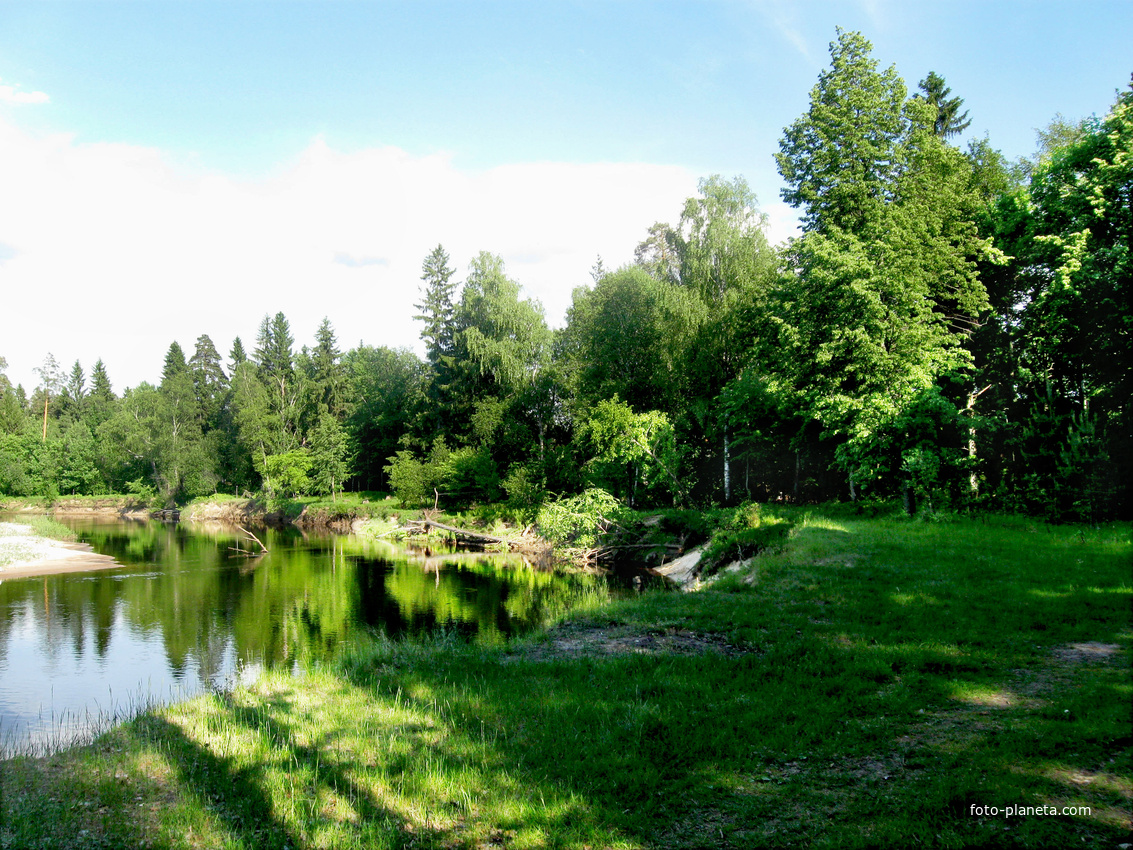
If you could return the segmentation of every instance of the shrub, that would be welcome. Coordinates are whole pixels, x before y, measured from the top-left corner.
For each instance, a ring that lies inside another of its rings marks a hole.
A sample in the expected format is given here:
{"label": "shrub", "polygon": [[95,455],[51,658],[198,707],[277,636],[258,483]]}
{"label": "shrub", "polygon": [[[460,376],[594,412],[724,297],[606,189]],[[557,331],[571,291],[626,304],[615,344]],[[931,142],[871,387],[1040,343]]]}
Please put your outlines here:
{"label": "shrub", "polygon": [[568,548],[594,548],[619,520],[626,510],[621,503],[607,491],[597,488],[591,488],[576,496],[555,501],[544,505],[537,515],[536,526],[540,535],[557,546]]}
{"label": "shrub", "polygon": [[703,574],[710,575],[729,562],[751,558],[766,550],[776,548],[784,542],[794,523],[784,518],[767,515],[757,503],[746,503],[736,508],[713,536],[702,557]]}

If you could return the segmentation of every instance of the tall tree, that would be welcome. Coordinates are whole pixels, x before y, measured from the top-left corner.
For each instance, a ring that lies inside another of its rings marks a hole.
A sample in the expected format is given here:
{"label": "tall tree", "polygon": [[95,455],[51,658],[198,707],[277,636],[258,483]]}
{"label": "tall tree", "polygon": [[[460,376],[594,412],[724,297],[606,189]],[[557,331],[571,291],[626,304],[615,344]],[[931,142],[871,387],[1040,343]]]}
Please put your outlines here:
{"label": "tall tree", "polygon": [[109,402],[115,399],[112,387],[104,362],[99,358],[92,369],[91,380],[91,397]]}
{"label": "tall tree", "polygon": [[414,306],[421,312],[413,318],[423,323],[421,338],[425,342],[427,359],[434,369],[446,358],[451,358],[454,352],[455,338],[455,294],[458,284],[453,278],[456,270],[449,266],[450,257],[442,245],[438,245],[423,261],[421,278],[423,282],[421,301]]}
{"label": "tall tree", "polygon": [[221,365],[221,358],[212,340],[206,333],[197,338],[194,353],[188,362],[188,366],[196,398],[200,426],[205,433],[217,426],[228,383],[228,379]]}
{"label": "tall tree", "polygon": [[288,321],[281,311],[271,318],[265,315],[258,332],[256,355],[259,376],[269,390],[269,405],[272,416],[272,428],[278,433],[274,443],[280,451],[286,451],[297,446],[298,402],[301,396],[295,380],[293,346],[294,342]]}
{"label": "tall tree", "polygon": [[1105,118],[1084,122],[1064,146],[1052,149],[1040,157],[1029,186],[1029,196],[1013,209],[1004,203],[1004,234],[1014,239],[1004,246],[1014,258],[1012,269],[1019,300],[1012,307],[1007,325],[1012,354],[1018,358],[1019,383],[1014,391],[1029,401],[1028,424],[1019,429],[1017,454],[1029,456],[1028,464],[1015,473],[1015,488],[1028,508],[1055,516],[1095,520],[1114,513],[1116,504],[1127,503],[1133,471],[1133,373],[1128,352],[1133,348],[1133,266],[1128,248],[1133,241],[1133,87],[1121,93]]}
{"label": "tall tree", "polygon": [[48,353],[42,365],[34,370],[40,377],[40,399],[37,399],[34,406],[38,410],[42,401],[42,434],[41,441],[45,443],[47,439],[50,404],[53,399],[58,403],[63,389],[65,380],[61,369],[53,354]]}
{"label": "tall tree", "polygon": [[184,352],[182,348],[176,340],[170,346],[165,357],[162,375],[162,383],[164,384],[175,376],[187,371],[188,367]]}
{"label": "tall tree", "polygon": [[338,349],[335,334],[328,318],[324,317],[316,333],[316,345],[310,356],[310,364],[311,370],[310,383],[316,406],[319,412],[327,412],[340,419],[344,412],[345,398],[345,373],[341,361],[341,353]]}
{"label": "tall tree", "polygon": [[82,414],[85,400],[87,396],[85,372],[82,367],[80,361],[76,360],[69,375],[63,391],[63,397],[66,413],[74,418],[80,418]]}
{"label": "tall tree", "polygon": [[576,288],[567,316],[567,324],[557,341],[557,358],[564,371],[580,417],[597,402],[617,395],[636,411],[659,410],[672,413],[682,404],[688,386],[682,371],[685,348],[703,321],[704,309],[694,290],[657,279],[640,266],[632,266],[605,275],[592,287]]}
{"label": "tall tree", "polygon": [[[780,385],[803,390],[796,403],[840,441],[839,458],[853,488],[877,478],[879,435],[942,376],[965,368],[971,360],[962,346],[987,298],[976,272],[976,259],[993,253],[973,223],[976,207],[969,160],[934,134],[933,111],[922,99],[904,100],[905,86],[892,68],[880,73],[864,37],[839,31],[838,41],[831,45],[832,65],[812,92],[810,110],[787,129],[777,159],[788,186],[783,197],[804,210],[804,235],[792,245],[789,256],[794,270],[784,302],[786,339],[798,352],[782,361]],[[903,446],[893,445],[885,463],[899,467]]]}
{"label": "tall tree", "polygon": [[408,349],[393,350],[383,347],[360,346],[346,354],[344,360],[348,377],[350,405],[347,423],[351,436],[355,461],[355,483],[367,490],[384,489],[388,483],[384,468],[388,459],[397,452],[402,437],[407,435],[421,403],[426,379],[426,365]]}
{"label": "tall tree", "polygon": [[334,502],[343,484],[352,474],[348,435],[337,418],[328,412],[323,412],[310,433],[311,472],[309,473],[315,493],[321,494],[330,493]]}
{"label": "tall tree", "polygon": [[240,337],[236,336],[233,341],[229,356],[229,367],[228,371],[230,375],[234,373],[237,367],[242,363],[247,362],[247,355]]}
{"label": "tall tree", "polygon": [[14,434],[27,430],[27,420],[24,409],[4,372],[7,367],[7,360],[0,355],[0,434]]}
{"label": "tall tree", "polygon": [[472,262],[456,315],[459,338],[458,343],[460,355],[475,374],[494,383],[497,391],[509,394],[532,382],[549,357],[551,335],[544,318],[542,306],[536,301],[520,298],[520,285],[507,277],[502,258],[482,251]]}
{"label": "tall tree", "polygon": [[818,82],[811,91],[809,111],[785,129],[775,161],[786,184],[781,196],[790,205],[801,209],[804,231],[829,232],[833,229],[860,236],[879,221],[881,211],[891,199],[896,178],[904,165],[904,139],[910,126],[905,110],[906,86],[893,67],[879,72],[869,42],[860,34],[839,29],[837,40],[830,45],[832,66],[819,74]]}

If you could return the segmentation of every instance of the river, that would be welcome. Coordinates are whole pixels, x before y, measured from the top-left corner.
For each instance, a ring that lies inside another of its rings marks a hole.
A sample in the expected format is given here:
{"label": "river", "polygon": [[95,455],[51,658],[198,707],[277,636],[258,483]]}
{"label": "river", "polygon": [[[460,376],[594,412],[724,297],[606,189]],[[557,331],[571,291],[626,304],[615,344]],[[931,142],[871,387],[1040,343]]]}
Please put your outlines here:
{"label": "river", "polygon": [[212,688],[223,688],[264,668],[300,668],[304,663],[330,661],[358,636],[384,635],[394,640],[442,631],[490,645],[538,627],[566,608],[611,592],[604,578],[535,569],[517,555],[422,550],[348,535],[302,533],[292,528],[257,532],[270,551],[252,556],[239,531],[231,527],[58,517],[98,552],[113,556],[122,566],[110,570],[0,580],[0,752],[36,751],[56,747],[135,712],[140,706],[186,698]]}

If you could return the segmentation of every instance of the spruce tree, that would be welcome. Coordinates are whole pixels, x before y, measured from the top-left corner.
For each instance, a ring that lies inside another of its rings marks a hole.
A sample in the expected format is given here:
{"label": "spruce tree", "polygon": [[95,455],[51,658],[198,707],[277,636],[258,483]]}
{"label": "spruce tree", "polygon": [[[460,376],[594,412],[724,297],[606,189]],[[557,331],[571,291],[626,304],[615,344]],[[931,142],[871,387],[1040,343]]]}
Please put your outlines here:
{"label": "spruce tree", "polygon": [[423,261],[421,279],[424,283],[421,302],[414,305],[421,312],[413,318],[424,323],[421,336],[426,345],[427,358],[434,367],[453,354],[455,340],[454,318],[455,312],[454,295],[457,284],[452,278],[456,270],[449,266],[449,256],[442,245],[438,245]]}
{"label": "spruce tree", "polygon": [[947,139],[962,132],[970,126],[971,122],[968,118],[968,112],[959,113],[964,100],[958,97],[948,98],[952,90],[945,85],[945,80],[934,72],[930,72],[926,78],[919,83],[919,87],[923,93],[923,98],[934,111],[933,124],[933,131],[940,139]]}

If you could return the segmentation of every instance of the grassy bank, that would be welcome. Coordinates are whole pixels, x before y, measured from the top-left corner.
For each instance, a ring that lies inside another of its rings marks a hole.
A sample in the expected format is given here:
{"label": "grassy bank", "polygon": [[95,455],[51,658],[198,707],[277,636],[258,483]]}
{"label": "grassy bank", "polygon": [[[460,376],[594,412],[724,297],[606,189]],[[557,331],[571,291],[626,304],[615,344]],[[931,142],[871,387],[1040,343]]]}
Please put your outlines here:
{"label": "grassy bank", "polygon": [[[39,759],[15,758],[0,764],[0,846],[309,848],[430,847],[855,847],[882,846],[1115,847],[1128,839],[1131,806],[1130,545],[1128,525],[1094,530],[1000,518],[939,524],[798,513],[789,546],[695,594],[649,593],[576,616],[547,633],[497,651],[449,642],[359,647],[340,666],[295,677],[271,673],[252,686],[151,712],[87,745]],[[1008,807],[1053,807],[1059,814],[1004,814]]]}

